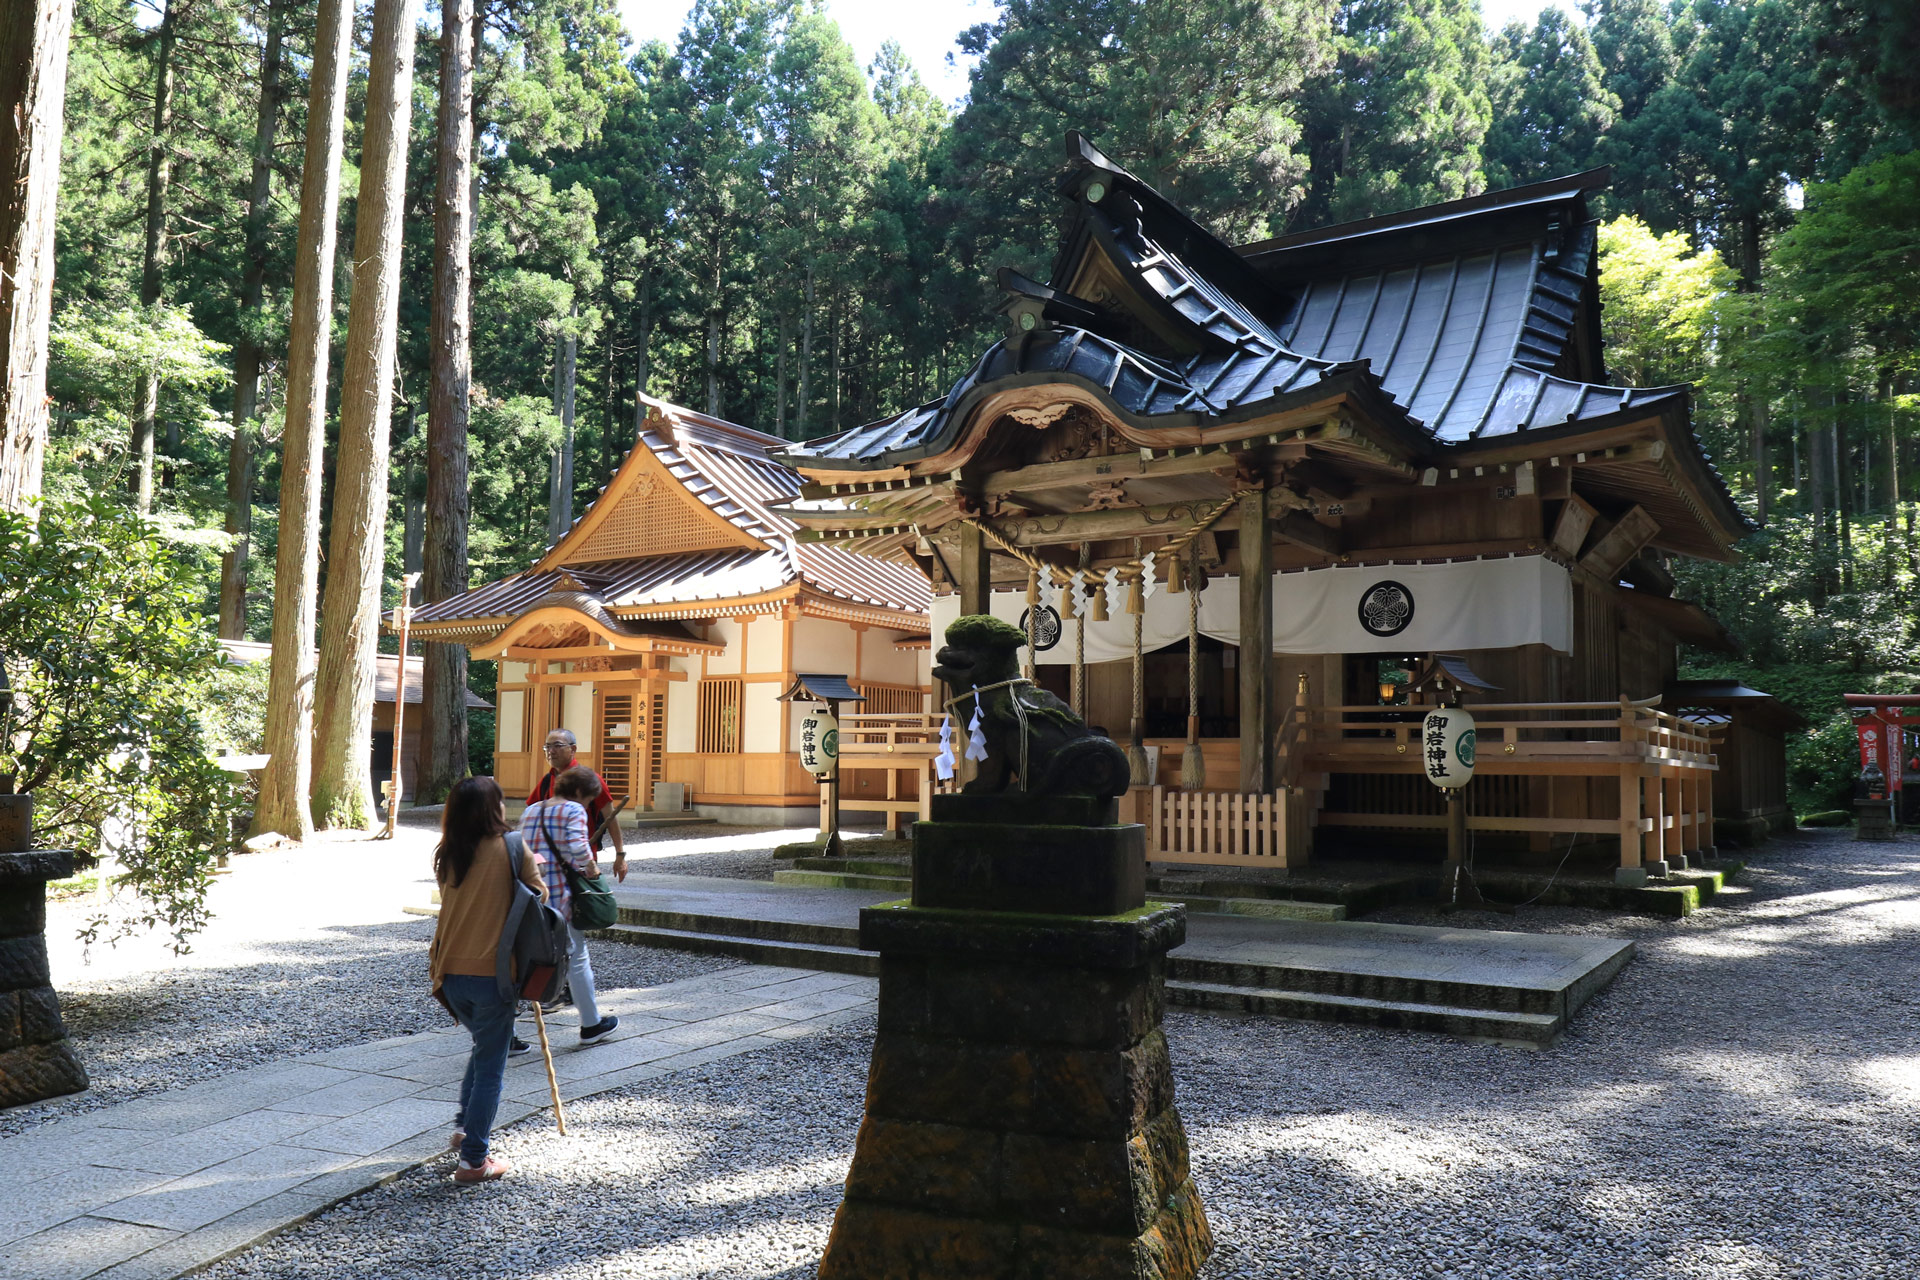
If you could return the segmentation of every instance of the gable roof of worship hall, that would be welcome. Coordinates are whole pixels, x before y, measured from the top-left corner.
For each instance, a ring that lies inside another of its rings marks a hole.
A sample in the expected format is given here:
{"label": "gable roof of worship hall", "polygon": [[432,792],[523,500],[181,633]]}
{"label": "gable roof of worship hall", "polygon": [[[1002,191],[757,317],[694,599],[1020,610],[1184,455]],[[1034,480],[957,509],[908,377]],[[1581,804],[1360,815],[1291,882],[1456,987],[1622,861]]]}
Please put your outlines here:
{"label": "gable roof of worship hall", "polygon": [[636,443],[605,489],[559,540],[527,570],[414,610],[411,626],[421,638],[463,642],[485,650],[587,643],[588,634],[616,647],[682,654],[718,648],[694,635],[681,621],[766,612],[790,604],[805,614],[905,631],[925,631],[930,594],[926,580],[913,568],[857,556],[842,548],[797,543],[794,523],[772,505],[799,493],[800,478],[772,456],[782,441],[743,426],[644,396],[645,418]]}
{"label": "gable roof of worship hall", "polygon": [[[1750,527],[1692,429],[1690,388],[1608,386],[1601,348],[1596,227],[1586,199],[1609,182],[1607,169],[1232,248],[1074,132],[1059,192],[1073,210],[1047,282],[1001,271],[1010,336],[990,347],[943,398],[828,438],[785,447],[783,458],[825,489],[785,508],[800,524],[873,555],[891,555],[958,514],[948,488],[966,472],[990,470],[1011,422],[1041,428],[1078,401],[1149,459],[1202,448],[1284,445],[1355,484],[1420,485],[1527,464],[1578,467],[1578,490],[1597,504],[1640,505],[1659,526],[1655,547],[1720,560]],[[1037,404],[1040,387],[1063,403]]]}

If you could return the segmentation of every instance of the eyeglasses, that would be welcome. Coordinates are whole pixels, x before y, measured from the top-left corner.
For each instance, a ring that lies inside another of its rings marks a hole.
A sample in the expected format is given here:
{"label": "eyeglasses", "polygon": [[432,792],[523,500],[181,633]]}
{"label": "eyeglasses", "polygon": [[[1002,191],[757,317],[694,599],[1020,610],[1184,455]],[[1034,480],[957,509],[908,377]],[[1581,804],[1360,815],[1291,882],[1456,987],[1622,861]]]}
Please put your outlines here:
{"label": "eyeglasses", "polygon": [[562,741],[555,741],[544,744],[544,751],[549,752],[571,750],[573,749],[572,745]]}

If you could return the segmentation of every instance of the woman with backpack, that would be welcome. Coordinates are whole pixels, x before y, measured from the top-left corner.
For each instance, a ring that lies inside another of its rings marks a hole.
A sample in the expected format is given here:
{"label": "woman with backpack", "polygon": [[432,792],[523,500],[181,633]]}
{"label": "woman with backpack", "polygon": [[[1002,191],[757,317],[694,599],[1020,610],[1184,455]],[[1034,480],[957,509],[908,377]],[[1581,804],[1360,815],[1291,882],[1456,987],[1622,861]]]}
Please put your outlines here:
{"label": "woman with backpack", "polygon": [[586,937],[574,920],[572,895],[567,868],[583,881],[594,881],[600,873],[589,842],[587,805],[603,788],[597,773],[578,764],[561,772],[553,782],[553,798],[529,803],[521,818],[521,835],[528,850],[540,867],[550,904],[567,920],[571,943],[567,984],[581,1020],[580,1044],[585,1045],[602,1042],[619,1024],[617,1016],[600,1017]]}
{"label": "woman with backpack", "polygon": [[501,996],[500,956],[506,920],[513,901],[515,877],[544,900],[547,892],[535,862],[506,822],[503,795],[492,777],[469,777],[454,785],[443,810],[442,837],[433,857],[441,904],[429,959],[434,995],[473,1037],[451,1144],[461,1155],[453,1179],[461,1184],[496,1180],[512,1170],[508,1161],[489,1153],[489,1136],[498,1107],[518,1000]]}

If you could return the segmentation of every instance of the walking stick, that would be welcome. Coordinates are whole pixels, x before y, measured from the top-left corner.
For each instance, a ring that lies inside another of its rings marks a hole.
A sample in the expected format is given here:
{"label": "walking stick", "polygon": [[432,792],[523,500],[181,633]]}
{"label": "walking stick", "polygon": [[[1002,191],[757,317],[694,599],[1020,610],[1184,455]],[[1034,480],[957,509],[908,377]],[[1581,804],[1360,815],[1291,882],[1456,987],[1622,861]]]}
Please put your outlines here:
{"label": "walking stick", "polygon": [[563,1136],[567,1136],[567,1127],[554,1069],[551,1051],[540,1001],[533,1000],[533,1007],[537,1030],[544,1060],[559,1132]]}

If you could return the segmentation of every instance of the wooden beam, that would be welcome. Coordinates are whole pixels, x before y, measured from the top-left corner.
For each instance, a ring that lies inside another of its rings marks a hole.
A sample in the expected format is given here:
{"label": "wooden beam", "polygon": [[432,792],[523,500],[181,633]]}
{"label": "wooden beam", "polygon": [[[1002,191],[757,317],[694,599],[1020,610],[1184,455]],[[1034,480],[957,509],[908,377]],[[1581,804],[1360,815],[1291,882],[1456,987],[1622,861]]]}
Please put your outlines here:
{"label": "wooden beam", "polygon": [[1578,555],[1588,533],[1597,518],[1597,510],[1577,494],[1569,492],[1550,539],[1551,546],[1570,558]]}
{"label": "wooden beam", "polygon": [[990,612],[990,595],[992,587],[991,564],[991,549],[987,539],[978,526],[969,523],[960,525],[958,562],[955,568],[959,578],[957,585],[960,598],[960,612],[962,616],[981,615]]}
{"label": "wooden beam", "polygon": [[1240,646],[1239,651],[1240,785],[1242,793],[1265,794],[1272,790],[1273,717],[1272,712],[1272,522],[1265,493],[1257,491],[1243,495],[1239,505]]}
{"label": "wooden beam", "polygon": [[1619,572],[1660,530],[1658,522],[1637,504],[1597,541],[1593,549],[1580,559],[1579,565],[1611,583]]}
{"label": "wooden beam", "polygon": [[1005,518],[993,521],[994,528],[1009,542],[1024,548],[1137,536],[1174,535],[1182,532],[1213,510],[1221,500],[1216,498],[1158,505],[1055,515]]}
{"label": "wooden beam", "polygon": [[1271,520],[1271,531],[1274,536],[1330,557],[1339,555],[1340,543],[1336,531],[1319,523],[1304,512],[1295,510]]}
{"label": "wooden beam", "polygon": [[1138,451],[1033,465],[990,473],[981,481],[981,494],[989,497],[1021,492],[1109,482],[1131,478],[1158,478],[1226,471],[1230,474],[1237,464],[1234,453],[1222,447],[1146,459]]}

